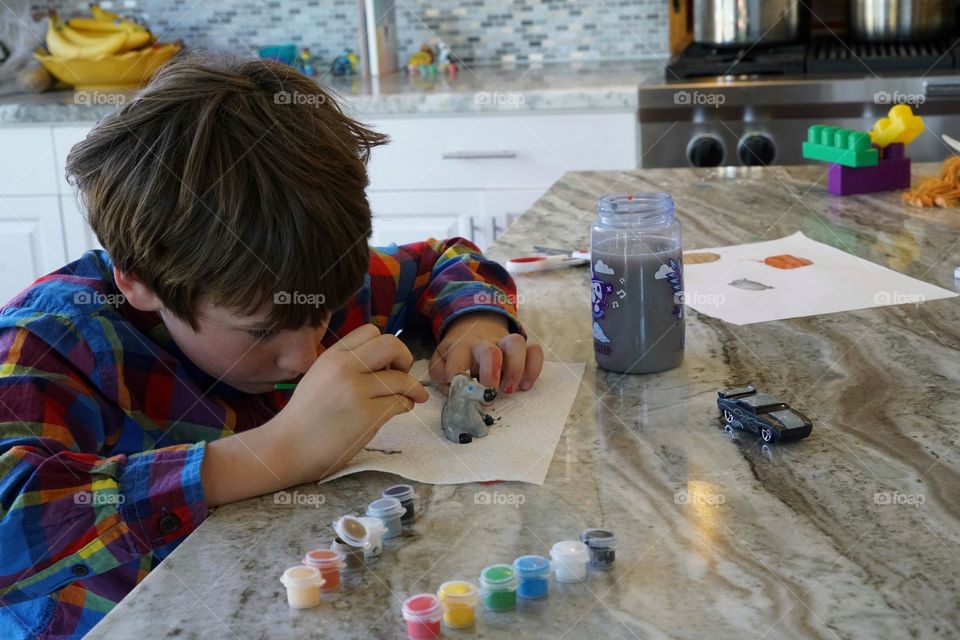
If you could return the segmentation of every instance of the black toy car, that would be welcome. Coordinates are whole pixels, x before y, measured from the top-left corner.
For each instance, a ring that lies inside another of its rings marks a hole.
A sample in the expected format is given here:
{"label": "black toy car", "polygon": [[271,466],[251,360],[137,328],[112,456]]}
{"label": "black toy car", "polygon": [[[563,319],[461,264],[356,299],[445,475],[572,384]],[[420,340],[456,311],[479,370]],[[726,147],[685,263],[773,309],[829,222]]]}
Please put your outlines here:
{"label": "black toy car", "polygon": [[793,441],[809,436],[812,430],[812,423],[806,416],[769,395],[760,393],[752,386],[718,392],[717,402],[721,420],[725,427],[744,429],[757,434],[765,443]]}

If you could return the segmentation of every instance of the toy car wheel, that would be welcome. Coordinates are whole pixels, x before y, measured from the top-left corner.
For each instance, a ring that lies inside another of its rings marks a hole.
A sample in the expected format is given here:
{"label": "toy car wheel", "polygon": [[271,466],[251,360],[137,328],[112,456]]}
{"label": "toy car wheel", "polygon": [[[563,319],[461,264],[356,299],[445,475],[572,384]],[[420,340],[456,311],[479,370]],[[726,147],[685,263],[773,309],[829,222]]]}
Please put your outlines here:
{"label": "toy car wheel", "polygon": [[769,443],[773,441],[774,437],[773,429],[769,426],[761,427],[760,434],[761,437],[764,442]]}

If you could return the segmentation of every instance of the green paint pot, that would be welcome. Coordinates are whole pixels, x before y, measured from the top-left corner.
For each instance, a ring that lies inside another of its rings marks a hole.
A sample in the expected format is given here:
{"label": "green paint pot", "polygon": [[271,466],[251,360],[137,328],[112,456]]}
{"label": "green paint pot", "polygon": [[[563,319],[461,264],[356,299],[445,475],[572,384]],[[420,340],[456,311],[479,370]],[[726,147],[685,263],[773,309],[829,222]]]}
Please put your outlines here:
{"label": "green paint pot", "polygon": [[519,581],[517,573],[511,565],[503,564],[487,566],[480,574],[480,595],[487,610],[492,611],[508,611],[516,608],[516,593]]}

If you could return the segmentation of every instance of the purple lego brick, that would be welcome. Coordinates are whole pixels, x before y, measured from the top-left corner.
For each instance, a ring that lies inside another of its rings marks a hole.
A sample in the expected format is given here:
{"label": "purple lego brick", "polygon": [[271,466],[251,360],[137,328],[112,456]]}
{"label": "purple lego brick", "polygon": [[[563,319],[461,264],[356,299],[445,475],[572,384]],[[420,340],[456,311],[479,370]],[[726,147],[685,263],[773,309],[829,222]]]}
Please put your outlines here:
{"label": "purple lego brick", "polygon": [[910,188],[910,159],[905,156],[904,144],[897,143],[888,145],[883,151],[878,165],[856,168],[835,164],[830,165],[828,171],[828,192],[839,196],[906,189]]}

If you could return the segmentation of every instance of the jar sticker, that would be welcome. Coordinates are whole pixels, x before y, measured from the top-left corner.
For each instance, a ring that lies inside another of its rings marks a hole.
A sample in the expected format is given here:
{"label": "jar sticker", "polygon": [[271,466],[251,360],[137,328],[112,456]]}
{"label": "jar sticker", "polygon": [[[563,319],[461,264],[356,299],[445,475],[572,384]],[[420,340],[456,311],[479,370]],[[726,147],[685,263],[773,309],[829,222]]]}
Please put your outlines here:
{"label": "jar sticker", "polygon": [[682,264],[673,258],[669,258],[666,264],[662,264],[655,275],[655,279],[666,279],[670,285],[674,293],[674,298],[673,315],[679,318],[683,318],[683,294],[682,271]]}
{"label": "jar sticker", "polygon": [[596,321],[606,317],[606,309],[608,302],[608,298],[614,293],[614,287],[609,283],[595,278],[591,280],[593,316]]}

